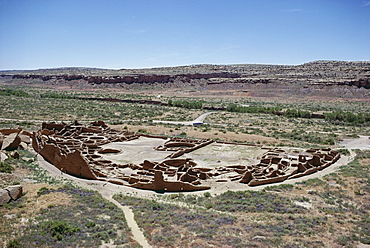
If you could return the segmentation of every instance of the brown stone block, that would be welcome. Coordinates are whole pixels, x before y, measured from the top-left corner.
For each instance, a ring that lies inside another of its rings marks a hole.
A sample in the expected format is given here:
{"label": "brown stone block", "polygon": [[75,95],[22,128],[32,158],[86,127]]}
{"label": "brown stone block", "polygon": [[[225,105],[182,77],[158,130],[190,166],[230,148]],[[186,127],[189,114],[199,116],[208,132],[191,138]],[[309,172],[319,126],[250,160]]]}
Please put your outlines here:
{"label": "brown stone block", "polygon": [[12,133],[4,137],[1,149],[3,150],[7,150],[9,151],[17,149],[21,141],[21,139],[18,134],[17,132],[13,133]]}

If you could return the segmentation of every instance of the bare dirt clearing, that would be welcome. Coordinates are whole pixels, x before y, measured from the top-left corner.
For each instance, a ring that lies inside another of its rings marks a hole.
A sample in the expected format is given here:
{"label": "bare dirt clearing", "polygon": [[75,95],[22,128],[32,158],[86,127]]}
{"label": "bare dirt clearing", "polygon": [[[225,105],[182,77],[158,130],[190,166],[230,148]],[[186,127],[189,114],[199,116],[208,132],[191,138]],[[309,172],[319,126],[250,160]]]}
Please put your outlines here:
{"label": "bare dirt clearing", "polygon": [[[197,163],[197,167],[215,167],[240,164],[245,165],[251,164],[257,162],[256,158],[267,151],[258,147],[242,145],[232,144],[213,143],[209,145],[196,150],[190,153],[177,157],[180,159],[191,158]],[[107,144],[102,146],[105,149],[119,149],[121,152],[117,154],[102,154],[101,156],[105,159],[120,163],[131,163],[140,164],[145,160],[156,161],[160,162],[166,159],[166,157],[172,153],[168,151],[157,151],[152,148],[154,148],[164,144],[167,140],[153,138],[141,137],[138,139],[126,142],[116,142]]]}
{"label": "bare dirt clearing", "polygon": [[366,150],[370,150],[370,136],[360,136],[359,138],[351,139],[345,139],[341,142],[340,143],[341,146],[343,146],[348,149],[355,149]]}

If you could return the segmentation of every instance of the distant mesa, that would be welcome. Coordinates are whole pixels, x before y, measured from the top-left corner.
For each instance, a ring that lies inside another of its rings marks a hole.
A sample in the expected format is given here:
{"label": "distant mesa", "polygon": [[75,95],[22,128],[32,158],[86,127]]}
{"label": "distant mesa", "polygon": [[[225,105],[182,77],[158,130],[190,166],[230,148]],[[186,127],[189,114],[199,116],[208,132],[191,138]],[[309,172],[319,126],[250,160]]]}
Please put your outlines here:
{"label": "distant mesa", "polygon": [[[124,86],[134,84],[170,84],[177,87],[182,84],[197,85],[209,90],[223,88],[226,84],[231,89],[239,88],[247,93],[251,89],[245,88],[245,85],[261,85],[281,83],[290,83],[318,91],[320,87],[343,86],[354,86],[360,88],[370,89],[370,61],[364,61],[353,62],[343,61],[315,61],[295,66],[283,65],[244,64],[226,65],[213,65],[209,64],[185,66],[144,69],[111,70],[107,69],[85,68],[66,68],[46,69],[19,71],[0,71],[0,77],[9,77],[15,80],[24,80],[28,81],[39,80],[45,83],[51,82],[52,83],[84,82],[88,85],[103,85],[107,84]],[[229,84],[233,84],[232,88]]]}

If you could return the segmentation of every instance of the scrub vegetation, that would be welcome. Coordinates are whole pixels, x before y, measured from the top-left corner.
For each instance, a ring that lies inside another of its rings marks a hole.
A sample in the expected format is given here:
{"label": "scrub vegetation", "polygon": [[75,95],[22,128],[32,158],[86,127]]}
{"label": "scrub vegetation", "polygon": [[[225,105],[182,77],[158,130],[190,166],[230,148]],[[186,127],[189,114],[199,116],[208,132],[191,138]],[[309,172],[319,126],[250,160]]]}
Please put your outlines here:
{"label": "scrub vegetation", "polygon": [[[212,139],[243,143],[264,147],[294,147],[298,149],[310,147],[329,147],[336,148],[342,139],[359,137],[370,133],[370,105],[366,101],[326,100],[294,100],[274,98],[256,98],[205,96],[164,95],[160,97],[149,92],[139,93],[134,91],[109,89],[91,91],[18,86],[0,86],[0,128],[20,128],[31,131],[38,130],[42,122],[57,121],[71,122],[76,120],[83,123],[101,120],[115,128],[155,134]],[[310,179],[294,184],[284,184],[268,186],[261,190],[229,191],[217,195],[207,192],[156,195],[144,198],[123,192],[114,196],[119,203],[132,209],[138,224],[150,244],[155,247],[354,247],[359,243],[370,244],[370,151],[340,149],[342,155],[356,154],[355,159],[335,172],[320,178]],[[19,151],[20,159],[10,158],[0,163],[0,186],[21,184],[25,186],[24,197],[0,207],[0,246],[9,247],[96,247],[106,243],[120,247],[140,247],[133,238],[122,211],[97,192],[78,187],[69,180],[57,179],[39,166],[35,155],[27,151]],[[208,116],[203,126],[185,126],[152,122],[156,120],[167,121],[192,121],[205,112],[215,112]],[[148,102],[110,101],[101,99],[142,100]]]}

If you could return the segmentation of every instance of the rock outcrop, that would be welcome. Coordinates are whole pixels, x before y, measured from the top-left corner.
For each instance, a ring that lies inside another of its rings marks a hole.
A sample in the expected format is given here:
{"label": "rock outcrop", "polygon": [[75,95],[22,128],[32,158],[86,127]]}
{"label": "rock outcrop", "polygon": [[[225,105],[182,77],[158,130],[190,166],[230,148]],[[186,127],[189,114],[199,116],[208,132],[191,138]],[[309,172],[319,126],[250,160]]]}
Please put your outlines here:
{"label": "rock outcrop", "polygon": [[0,189],[0,206],[10,202],[11,201],[15,201],[21,197],[22,197],[23,191],[23,187],[20,185],[15,185],[13,186],[9,186],[4,189]]}
{"label": "rock outcrop", "polygon": [[1,161],[5,160],[7,156],[5,152],[13,151],[19,149],[23,149],[21,150],[27,149],[28,145],[31,141],[30,138],[31,134],[28,132],[21,129],[0,129],[0,159]]}
{"label": "rock outcrop", "polygon": [[18,74],[11,76],[15,79],[40,79],[44,81],[53,80],[64,80],[68,81],[75,80],[84,80],[90,83],[96,84],[109,83],[107,84],[116,83],[114,84],[121,83],[129,84],[136,83],[166,83],[175,81],[178,77],[188,81],[192,79],[198,79],[221,78],[237,78],[240,76],[238,73],[222,72],[218,72],[216,73],[191,73],[187,74],[165,75],[161,75],[151,74],[147,75],[139,74],[123,75],[101,76],[70,75],[48,75],[26,74]]}

